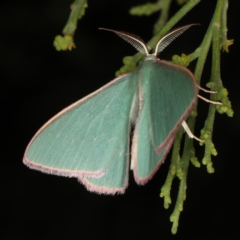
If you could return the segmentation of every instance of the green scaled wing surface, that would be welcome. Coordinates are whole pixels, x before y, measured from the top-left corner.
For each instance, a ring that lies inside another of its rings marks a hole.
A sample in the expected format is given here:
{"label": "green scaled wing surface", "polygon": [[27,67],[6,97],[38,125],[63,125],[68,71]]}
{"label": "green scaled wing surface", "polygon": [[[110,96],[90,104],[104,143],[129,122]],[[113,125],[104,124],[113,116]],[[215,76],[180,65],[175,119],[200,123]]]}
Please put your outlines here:
{"label": "green scaled wing surface", "polygon": [[142,184],[146,183],[154,174],[158,169],[160,165],[164,160],[171,146],[176,134],[177,129],[181,126],[181,123],[185,120],[196,103],[197,93],[196,84],[192,73],[185,68],[155,58],[149,60],[145,60],[140,67],[138,75],[139,95],[139,114],[133,139],[132,150],[132,168],[134,172],[135,179],[137,183]]}
{"label": "green scaled wing surface", "polygon": [[91,94],[71,105],[49,120],[35,135],[29,144],[24,155],[24,163],[30,167],[47,173],[78,178],[90,191],[94,191],[100,193],[111,194],[124,192],[128,182],[128,175],[129,139],[131,123],[131,117],[134,101],[134,97],[137,93],[137,82],[128,74],[118,78]]}

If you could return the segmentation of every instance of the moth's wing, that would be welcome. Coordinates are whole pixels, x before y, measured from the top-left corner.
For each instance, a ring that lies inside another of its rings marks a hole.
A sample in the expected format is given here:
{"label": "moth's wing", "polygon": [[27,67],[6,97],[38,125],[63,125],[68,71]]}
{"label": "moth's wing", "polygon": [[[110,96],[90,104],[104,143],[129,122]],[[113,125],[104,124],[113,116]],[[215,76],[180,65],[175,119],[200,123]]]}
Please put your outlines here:
{"label": "moth's wing", "polygon": [[[115,194],[116,192],[120,193],[124,193],[127,186],[128,181],[129,159],[129,152],[122,149],[127,148],[128,151],[129,141],[128,142],[129,131],[127,137],[125,131],[121,131],[117,136],[114,150],[112,153],[111,161],[108,162],[106,166],[101,170],[105,173],[100,177],[96,178],[92,177],[78,177],[79,181],[83,183],[89,191],[94,191],[100,193],[111,194]],[[124,147],[120,147],[123,145],[123,139],[125,139]]]}
{"label": "moth's wing", "polygon": [[139,115],[133,139],[132,150],[132,165],[136,182],[140,184],[146,183],[155,173],[163,162],[171,146],[177,131],[181,124],[187,117],[194,106],[197,98],[197,91],[194,77],[192,73],[185,68],[163,61],[145,61],[141,69],[138,80],[140,84],[139,85],[140,102]]}
{"label": "moth's wing", "polygon": [[[121,190],[127,186],[129,139],[131,112],[134,96],[137,90],[136,81],[131,78],[131,74],[119,77],[93,93],[78,101],[63,110],[51,119],[38,131],[29,144],[25,153],[23,162],[31,168],[39,170],[43,172],[82,179],[89,177],[98,177],[102,176],[111,169],[117,169],[108,167],[117,163],[119,167],[117,171],[111,174],[121,175],[122,177],[107,187]],[[96,188],[91,190],[101,193],[101,189]]]}

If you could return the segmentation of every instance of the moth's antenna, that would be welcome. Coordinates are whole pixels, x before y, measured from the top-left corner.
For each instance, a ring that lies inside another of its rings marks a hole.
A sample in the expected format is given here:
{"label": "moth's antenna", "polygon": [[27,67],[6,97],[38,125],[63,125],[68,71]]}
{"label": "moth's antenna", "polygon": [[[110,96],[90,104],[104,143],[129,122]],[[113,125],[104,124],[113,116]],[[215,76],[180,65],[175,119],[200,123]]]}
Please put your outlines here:
{"label": "moth's antenna", "polygon": [[198,24],[190,24],[176,29],[167,34],[162,38],[159,41],[156,46],[154,56],[155,56],[164,49],[174,40],[189,28],[192,26],[196,25],[200,25]]}
{"label": "moth's antenna", "polygon": [[148,56],[149,54],[148,50],[143,40],[138,36],[130,33],[119,31],[103,28],[99,28],[100,30],[104,30],[108,31],[113,32],[122,38],[129,43],[140,52]]}

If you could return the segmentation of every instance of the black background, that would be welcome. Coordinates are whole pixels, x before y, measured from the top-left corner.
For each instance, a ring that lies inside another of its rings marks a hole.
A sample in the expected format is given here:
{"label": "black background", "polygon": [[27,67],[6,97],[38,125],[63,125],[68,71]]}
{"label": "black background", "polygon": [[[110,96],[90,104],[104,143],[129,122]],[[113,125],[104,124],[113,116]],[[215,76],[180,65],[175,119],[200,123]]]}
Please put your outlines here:
{"label": "black background", "polygon": [[[139,239],[189,239],[193,240],[226,238],[231,239],[239,236],[239,199],[238,194],[239,154],[238,147],[240,130],[239,91],[239,1],[230,0],[228,15],[228,39],[235,39],[235,44],[229,48],[231,53],[222,53],[222,79],[229,92],[235,114],[233,119],[217,113],[213,138],[219,156],[213,158],[215,173],[209,175],[203,165],[200,169],[190,166],[188,180],[187,198],[180,219],[180,224],[177,235],[172,235],[169,217],[173,209],[173,204],[167,211],[163,207],[163,199],[159,197],[160,189],[165,180],[169,164],[169,158],[150,182],[145,186],[138,186],[130,173],[129,187],[124,195],[110,196],[99,195],[89,192],[74,179],[49,175],[28,169],[22,162],[22,157],[27,144],[36,131],[52,116],[65,107],[102,86],[114,78],[114,74],[122,65],[122,58],[127,55],[134,55],[136,50],[112,33],[99,31],[98,26],[135,33],[147,41],[151,38],[153,25],[159,14],[149,17],[131,17],[128,13],[129,7],[146,2],[144,0],[118,1],[103,0],[99,1],[89,0],[89,6],[83,19],[79,22],[75,37],[76,49],[70,52],[58,52],[53,48],[52,43],[55,35],[60,34],[68,18],[70,1],[45,0],[41,1],[14,1],[0,2],[0,63],[1,89],[1,178],[0,182],[1,200],[1,212],[0,239],[124,239],[128,238]],[[192,28],[182,35],[162,53],[161,57],[170,61],[172,54],[191,53],[200,44],[213,13],[216,2],[204,0],[177,24],[180,26],[191,23],[201,23],[201,26]],[[207,113],[208,104],[200,101],[196,134],[198,135]],[[211,59],[209,58],[204,72],[202,86],[209,80]],[[175,201],[179,181],[174,181],[172,199]],[[196,141],[197,155],[201,160],[203,150]],[[171,9],[171,16],[178,10],[177,4],[173,3]],[[190,70],[195,66],[192,62]]]}

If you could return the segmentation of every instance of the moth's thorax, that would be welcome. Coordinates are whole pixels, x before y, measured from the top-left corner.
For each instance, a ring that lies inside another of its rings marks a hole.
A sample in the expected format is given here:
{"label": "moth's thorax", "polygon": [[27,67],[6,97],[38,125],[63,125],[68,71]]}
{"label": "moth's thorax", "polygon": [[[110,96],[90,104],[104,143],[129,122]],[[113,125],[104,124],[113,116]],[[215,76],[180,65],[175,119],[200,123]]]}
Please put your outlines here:
{"label": "moth's thorax", "polygon": [[145,61],[150,61],[148,60],[153,61],[159,61],[161,60],[154,55],[151,55],[151,54],[147,56],[146,57],[144,60]]}

